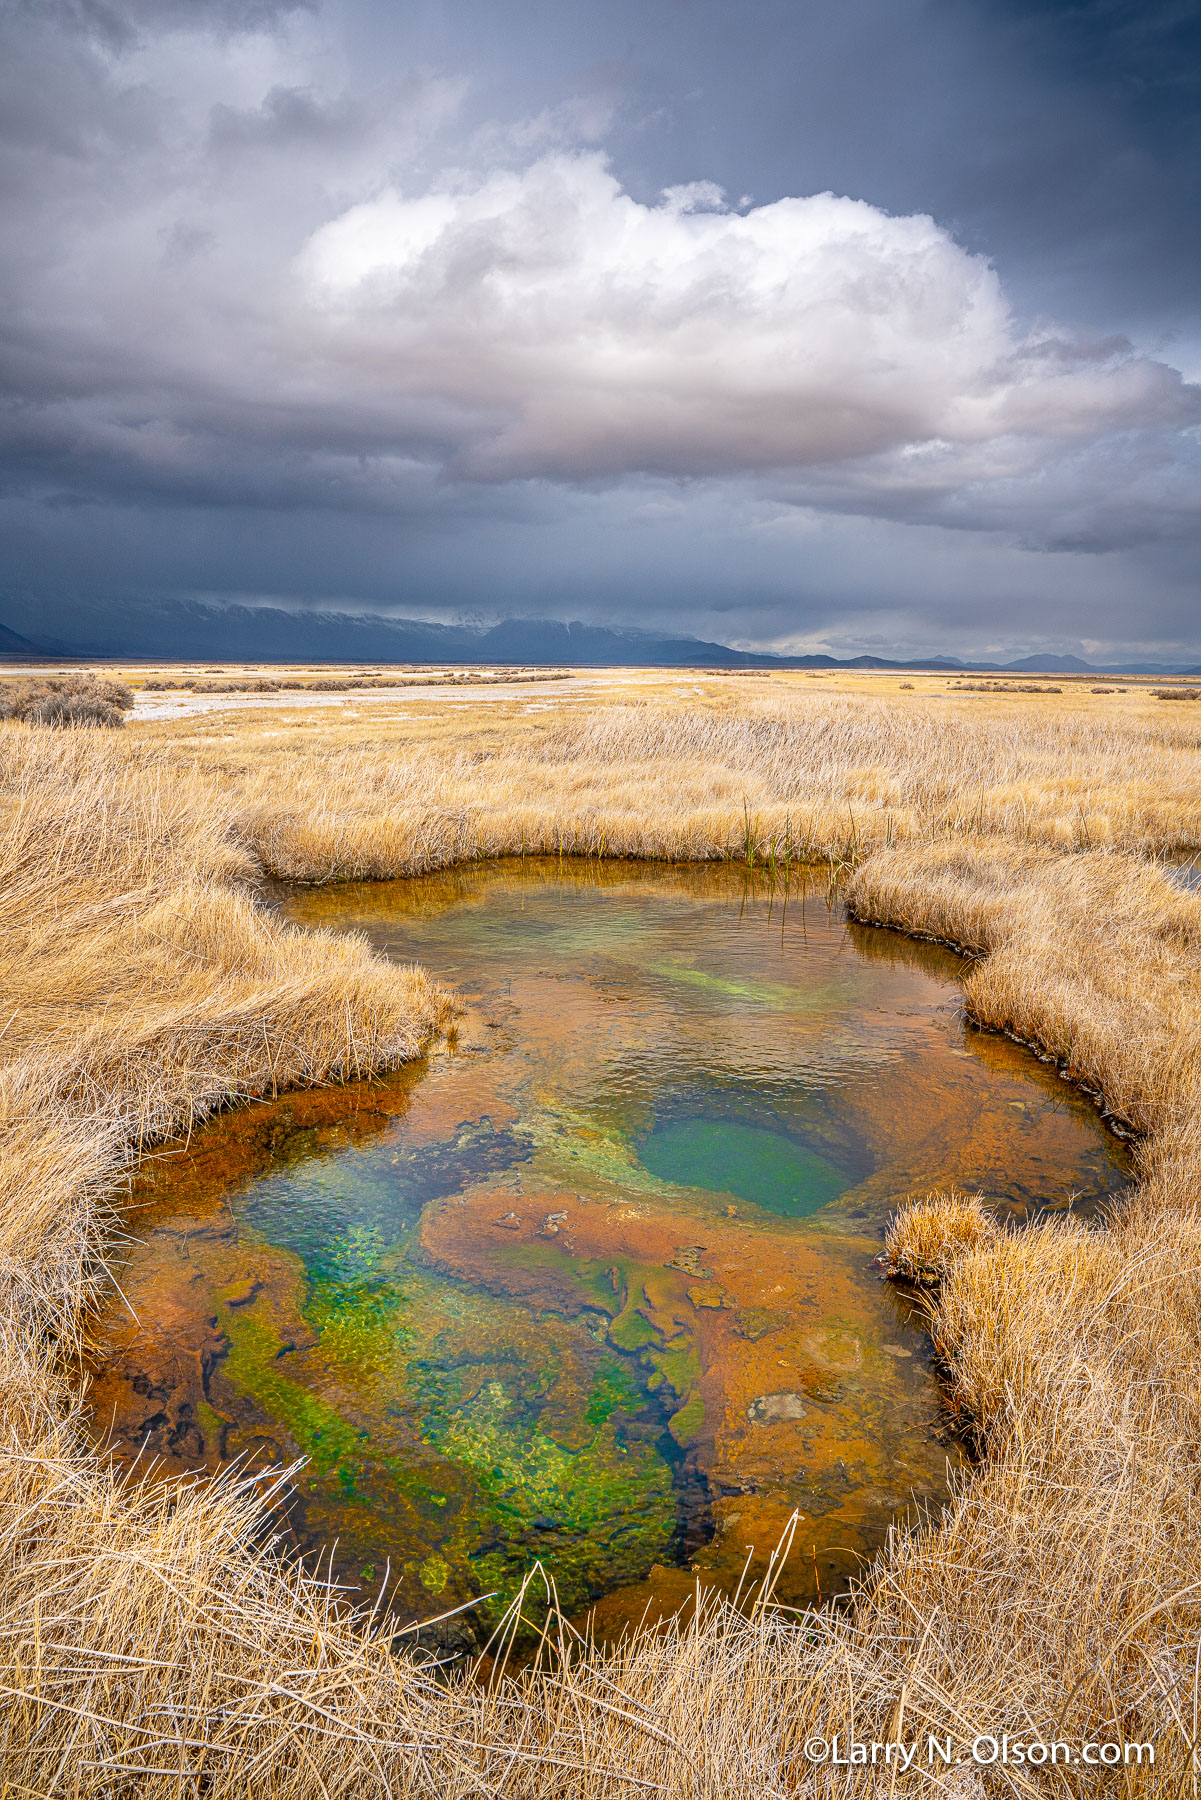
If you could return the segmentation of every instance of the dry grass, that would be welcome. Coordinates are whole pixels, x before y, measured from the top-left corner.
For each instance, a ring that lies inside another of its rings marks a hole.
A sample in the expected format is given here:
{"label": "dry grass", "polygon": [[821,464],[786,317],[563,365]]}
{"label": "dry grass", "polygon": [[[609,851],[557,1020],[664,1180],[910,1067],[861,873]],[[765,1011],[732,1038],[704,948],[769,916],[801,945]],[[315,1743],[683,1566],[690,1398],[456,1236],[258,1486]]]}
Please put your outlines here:
{"label": "dry grass", "polygon": [[[1162,719],[1093,700],[858,698],[813,687],[765,699],[748,684],[654,707],[438,714],[349,746],[350,725],[301,727],[313,742],[281,749],[258,716],[232,736],[136,727],[112,741],[10,725],[0,736],[0,992],[0,1494],[0,1774],[9,1793],[102,1797],[377,1796],[720,1800],[928,1791],[920,1777],[811,1767],[799,1752],[812,1735],[1155,1739],[1155,1769],[955,1772],[947,1793],[1194,1793],[1201,1596],[1201,906],[1149,865],[1087,843],[1145,850],[1201,841],[1196,735],[1179,708]],[[1107,1231],[1062,1223],[996,1236],[962,1198],[925,1202],[893,1236],[897,1255],[939,1275],[932,1325],[986,1459],[941,1520],[897,1537],[851,1614],[792,1622],[762,1606],[748,1618],[713,1604],[673,1630],[600,1654],[558,1635],[541,1668],[485,1686],[441,1681],[338,1608],[325,1587],[264,1550],[264,1495],[238,1483],[129,1487],[84,1451],[71,1353],[123,1168],[140,1143],[235,1097],[396,1061],[446,1021],[446,1000],[418,974],[385,966],[352,941],[290,932],[258,907],[246,884],[261,866],[313,879],[404,871],[499,849],[558,849],[599,853],[792,858],[806,850],[857,862],[848,891],[858,914],[972,948],[967,1003],[980,1020],[1036,1043],[1141,1134],[1142,1184]]]}
{"label": "dry grass", "polygon": [[[851,883],[851,903],[860,913],[987,952],[965,983],[968,1005],[978,1020],[1032,1042],[1142,1133],[1140,1184],[1106,1231],[1061,1222],[975,1244],[950,1257],[934,1314],[934,1333],[952,1371],[956,1397],[975,1422],[986,1460],[928,1545],[912,1539],[893,1560],[890,1575],[923,1617],[938,1616],[943,1678],[981,1695],[991,1678],[1016,1713],[1107,1716],[1131,1734],[1195,1739],[1201,1591],[1201,1207],[1201,905],[1153,870],[1104,854],[1055,859],[1044,852],[938,846],[877,857]],[[1004,1661],[984,1627],[989,1612],[1004,1625]],[[946,1238],[962,1230],[962,1204],[947,1207]],[[914,1236],[920,1248],[937,1228],[926,1218]]]}
{"label": "dry grass", "polygon": [[886,1235],[883,1262],[891,1277],[921,1286],[940,1284],[971,1252],[991,1249],[1001,1236],[997,1223],[984,1207],[981,1195],[966,1195],[953,1190],[945,1193],[932,1192],[920,1200],[910,1200],[893,1220]]}
{"label": "dry grass", "polygon": [[1179,713],[1105,711],[1083,693],[1062,709],[992,697],[876,698],[831,694],[820,688],[766,693],[726,685],[679,698],[633,702],[582,712],[550,705],[466,708],[452,716],[431,706],[398,723],[302,721],[283,729],[258,715],[161,741],[172,760],[186,754],[223,783],[223,802],[235,804],[244,840],[266,867],[289,879],[320,881],[335,875],[385,879],[476,856],[529,853],[705,859],[749,853],[776,864],[815,854],[849,861],[894,842],[988,836],[1061,849],[1118,848],[1143,853],[1201,841],[1201,733]]}

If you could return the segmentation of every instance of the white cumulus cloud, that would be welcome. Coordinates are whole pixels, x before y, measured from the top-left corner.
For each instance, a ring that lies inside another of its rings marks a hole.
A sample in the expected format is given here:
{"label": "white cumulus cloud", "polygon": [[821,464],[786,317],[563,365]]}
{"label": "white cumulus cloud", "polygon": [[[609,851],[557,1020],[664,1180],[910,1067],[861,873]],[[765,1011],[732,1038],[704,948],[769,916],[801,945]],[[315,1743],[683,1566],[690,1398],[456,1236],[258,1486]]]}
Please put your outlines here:
{"label": "white cumulus cloud", "polygon": [[533,476],[575,480],[646,472],[690,476],[871,462],[871,484],[904,488],[914,479],[914,447],[934,450],[943,486],[954,486],[958,462],[973,481],[997,449],[1007,477],[1083,440],[1118,431],[1181,427],[1197,416],[1197,396],[1168,365],[1137,356],[1125,344],[1074,344],[1061,334],[1018,332],[995,271],[926,216],[893,217],[865,202],[824,194],[731,211],[707,182],[669,191],[651,207],[625,193],[598,153],[550,155],[531,166],[410,196],[391,188],[350,207],[312,233],[298,261],[300,313],[324,365],[401,421],[415,401],[449,406],[458,422],[449,466],[458,476],[497,480]]}

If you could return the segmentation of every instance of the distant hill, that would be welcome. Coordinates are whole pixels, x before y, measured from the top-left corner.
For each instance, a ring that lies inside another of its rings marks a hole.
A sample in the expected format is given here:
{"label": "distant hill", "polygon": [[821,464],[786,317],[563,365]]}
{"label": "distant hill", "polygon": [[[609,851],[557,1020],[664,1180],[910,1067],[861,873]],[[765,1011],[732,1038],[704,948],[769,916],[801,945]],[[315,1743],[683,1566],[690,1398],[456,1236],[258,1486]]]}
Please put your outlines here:
{"label": "distant hill", "polygon": [[509,619],[490,626],[454,625],[368,613],[306,611],[187,602],[168,605],[143,603],[105,610],[77,605],[61,609],[52,638],[43,631],[43,649],[53,654],[192,661],[285,661],[545,664],[555,666],[836,667],[831,657],[784,658],[742,651],[698,638],[554,620]]}
{"label": "distant hill", "polygon": [[508,620],[481,628],[380,615],[210,605],[191,601],[167,606],[138,605],[105,611],[72,607],[44,647],[56,654],[174,660],[464,663],[516,663],[564,666],[623,665],[759,666],[777,661],[696,639],[558,621]]}
{"label": "distant hill", "polygon": [[1096,667],[1072,655],[1034,654],[1006,663],[938,657],[904,660],[866,655],[843,660],[828,655],[786,656],[740,650],[700,638],[573,622],[512,618],[489,626],[453,625],[368,612],[288,611],[281,608],[214,605],[197,601],[173,603],[136,602],[105,608],[74,603],[59,607],[54,622],[37,619],[37,642],[0,623],[0,654],[7,659],[44,656],[228,662],[434,663],[673,667],[922,670],[951,673],[1193,674],[1201,671],[1154,663]]}
{"label": "distant hill", "polygon": [[0,623],[0,657],[11,657],[26,658],[39,656],[46,653],[39,646]]}
{"label": "distant hill", "polygon": [[1005,667],[1014,672],[1060,672],[1064,673],[1093,672],[1093,666],[1075,656],[1033,655],[1010,663]]}

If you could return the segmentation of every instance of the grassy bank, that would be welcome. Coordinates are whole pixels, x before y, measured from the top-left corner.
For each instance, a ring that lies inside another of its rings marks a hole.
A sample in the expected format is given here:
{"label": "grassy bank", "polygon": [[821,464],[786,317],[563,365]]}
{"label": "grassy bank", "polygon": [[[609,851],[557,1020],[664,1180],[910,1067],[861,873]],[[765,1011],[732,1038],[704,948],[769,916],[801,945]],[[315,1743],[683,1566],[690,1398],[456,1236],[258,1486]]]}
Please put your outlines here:
{"label": "grassy bank", "polygon": [[244,840],[264,866],[291,880],[398,876],[473,857],[526,853],[693,858],[753,854],[760,864],[811,855],[851,860],[890,843],[984,837],[1061,849],[1115,848],[1139,852],[1201,841],[1201,735],[1185,709],[1139,696],[1104,699],[1081,693],[1027,700],[1011,695],[833,693],[817,685],[708,681],[635,690],[619,704],[557,707],[550,698],[452,707],[410,702],[401,717],[388,704],[363,702],[356,718],[248,713],[143,728],[147,749],[208,774],[237,818]]}
{"label": "grassy bank", "polygon": [[[12,1793],[163,1796],[479,1795],[612,1797],[659,1792],[694,1800],[894,1792],[892,1774],[812,1768],[800,1753],[807,1737],[975,1736],[1156,1740],[1155,1769],[950,1772],[945,1792],[1192,1793],[1201,1584],[1199,1081],[1201,905],[1131,854],[1201,842],[1197,727],[1174,713],[1067,697],[839,695],[801,686],[753,698],[713,682],[587,713],[548,703],[292,725],[259,716],[127,729],[117,741],[12,724],[0,733],[0,852],[5,870],[0,957],[0,1341],[0,1770]],[[71,1354],[129,1160],[143,1143],[235,1098],[402,1060],[447,1021],[447,999],[419,974],[382,963],[353,941],[287,930],[256,904],[251,883],[264,870],[312,880],[403,873],[474,855],[558,851],[753,859],[776,868],[806,853],[848,864],[850,902],[860,916],[957,942],[979,954],[966,991],[975,1016],[1040,1046],[1141,1134],[1141,1186],[1107,1232],[1062,1223],[998,1238],[962,1202],[916,1211],[896,1227],[896,1255],[939,1270],[933,1326],[986,1457],[943,1521],[898,1538],[850,1616],[797,1623],[718,1610],[600,1657],[563,1644],[549,1669],[485,1688],[439,1682],[335,1611],[320,1584],[262,1554],[263,1494],[245,1485],[123,1487],[83,1447]]]}

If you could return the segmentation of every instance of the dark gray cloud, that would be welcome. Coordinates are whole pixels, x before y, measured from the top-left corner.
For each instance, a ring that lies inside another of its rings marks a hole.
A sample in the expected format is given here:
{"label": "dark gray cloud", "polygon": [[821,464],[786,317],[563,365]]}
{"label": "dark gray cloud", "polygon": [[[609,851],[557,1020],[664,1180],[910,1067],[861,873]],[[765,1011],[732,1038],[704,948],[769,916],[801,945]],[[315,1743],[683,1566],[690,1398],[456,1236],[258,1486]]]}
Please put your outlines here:
{"label": "dark gray cloud", "polygon": [[206,29],[240,33],[270,28],[288,15],[311,9],[314,0],[14,0],[6,9],[12,19],[50,23],[65,32],[119,50],[127,49],[147,34],[169,29]]}
{"label": "dark gray cloud", "polygon": [[1181,611],[1200,532],[1195,239],[1189,228],[1198,122],[1194,19],[1172,9],[866,0],[799,10],[783,1],[657,0],[395,8],[360,0],[305,6],[83,1],[7,10],[0,73],[0,381],[0,466],[7,540],[0,591],[24,615],[74,598],[201,594],[440,611],[546,610],[683,625],[748,641],[810,642],[856,630],[903,649],[1007,628],[1013,648],[1036,642],[1201,645]]}

